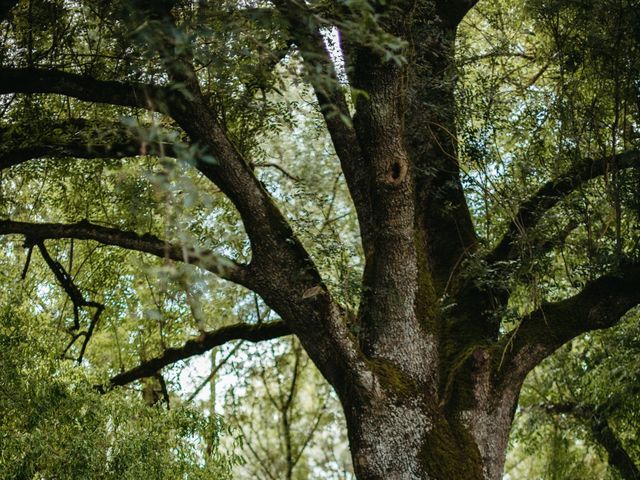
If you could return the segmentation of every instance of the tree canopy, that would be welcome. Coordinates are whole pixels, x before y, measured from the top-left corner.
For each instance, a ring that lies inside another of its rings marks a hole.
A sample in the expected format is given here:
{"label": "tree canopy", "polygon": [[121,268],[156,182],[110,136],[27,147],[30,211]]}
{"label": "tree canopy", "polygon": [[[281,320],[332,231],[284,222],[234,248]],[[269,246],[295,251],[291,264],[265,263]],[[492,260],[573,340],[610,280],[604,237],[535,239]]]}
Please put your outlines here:
{"label": "tree canopy", "polygon": [[640,6],[636,0],[385,0],[155,1],[143,0],[24,0],[1,2],[0,71],[0,292],[0,468],[10,478],[228,478],[360,478],[476,479],[521,478],[581,478],[590,473],[633,480],[639,476],[638,410],[640,269]]}

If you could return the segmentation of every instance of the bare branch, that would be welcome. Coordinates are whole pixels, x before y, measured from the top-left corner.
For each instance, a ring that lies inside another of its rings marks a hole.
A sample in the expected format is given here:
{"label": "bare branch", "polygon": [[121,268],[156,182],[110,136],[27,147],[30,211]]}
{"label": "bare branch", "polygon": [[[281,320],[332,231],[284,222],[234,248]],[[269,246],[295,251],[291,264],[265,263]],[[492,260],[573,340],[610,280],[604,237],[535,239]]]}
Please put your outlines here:
{"label": "bare branch", "polygon": [[253,164],[254,167],[259,168],[273,168],[279,171],[286,177],[293,181],[297,182],[301,182],[300,178],[292,174],[286,169],[278,163],[270,162],[260,162],[262,163]]}
{"label": "bare branch", "polygon": [[[75,284],[71,276],[65,270],[60,263],[53,259],[46,248],[42,239],[37,239],[35,243],[40,251],[43,258],[63,289],[64,289],[73,304],[74,322],[73,328],[70,331],[72,338],[62,354],[64,356],[79,337],[85,337],[77,359],[78,364],[82,362],[86,349],[96,327],[101,315],[105,308],[104,304],[98,302],[86,300],[80,290]],[[87,330],[79,331],[80,327],[79,309],[83,307],[90,307],[96,309]],[[31,238],[27,237],[26,246],[30,249],[28,254],[30,257],[33,246]]]}
{"label": "bare branch", "polygon": [[535,227],[546,213],[566,196],[588,181],[605,174],[611,165],[615,164],[619,170],[640,166],[640,151],[632,150],[614,156],[598,160],[588,159],[581,162],[559,177],[546,183],[528,200],[522,204],[508,228],[506,233],[491,253],[486,257],[489,263],[511,260],[517,258],[519,253],[517,242],[520,237],[525,235],[527,231]]}
{"label": "bare branch", "polygon": [[207,270],[223,278],[242,285],[246,285],[248,281],[246,266],[239,264],[232,260],[207,250],[201,250],[174,243],[170,243],[150,234],[139,235],[129,231],[97,225],[84,220],[73,224],[35,223],[19,222],[8,220],[0,220],[0,235],[13,234],[21,234],[26,236],[30,241],[35,242],[47,239],[73,238],[81,240],[94,240],[107,245],[111,245],[147,253],[163,258],[168,258],[172,260],[192,264]]}
{"label": "bare branch", "polygon": [[187,400],[188,403],[194,400],[206,385],[210,382],[212,382],[217,373],[223,366],[227,364],[230,359],[235,355],[238,349],[244,344],[244,340],[240,340],[242,341],[238,342],[212,370],[207,376],[190,395]]}
{"label": "bare branch", "polygon": [[199,355],[233,340],[243,340],[255,343],[281,337],[291,333],[288,327],[281,320],[257,325],[240,323],[224,327],[214,331],[204,332],[198,337],[187,341],[182,347],[166,349],[162,355],[141,364],[136,367],[110,378],[110,388],[125,385],[139,379],[152,376],[167,366],[194,356]]}

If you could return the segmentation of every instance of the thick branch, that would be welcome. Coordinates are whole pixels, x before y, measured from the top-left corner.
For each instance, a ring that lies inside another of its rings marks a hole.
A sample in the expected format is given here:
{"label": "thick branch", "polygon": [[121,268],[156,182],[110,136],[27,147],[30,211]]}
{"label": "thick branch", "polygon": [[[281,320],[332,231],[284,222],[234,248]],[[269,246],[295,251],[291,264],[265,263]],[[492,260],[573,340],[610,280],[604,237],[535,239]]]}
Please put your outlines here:
{"label": "thick branch", "polygon": [[[33,159],[50,158],[113,159],[146,155],[153,155],[167,157],[176,157],[175,145],[170,143],[150,143],[144,142],[121,124],[115,123],[108,125],[93,124],[82,119],[72,119],[60,122],[51,122],[46,125],[46,130],[37,127],[37,133],[30,129],[20,130],[12,129],[4,131],[0,130],[0,171],[23,163]],[[106,127],[100,130],[104,135],[97,143],[95,139],[96,131],[91,127]]]}
{"label": "thick branch", "polygon": [[165,367],[185,359],[207,352],[213,348],[234,340],[243,340],[251,342],[258,342],[273,339],[287,335],[291,333],[288,327],[281,321],[255,325],[243,323],[227,326],[211,332],[203,332],[199,337],[189,340],[181,347],[168,349],[161,355],[125,372],[112,377],[110,381],[110,387],[122,386],[145,377],[152,376]]}
{"label": "thick branch", "polygon": [[640,470],[630,456],[619,438],[611,427],[607,418],[599,414],[595,414],[592,418],[590,424],[592,435],[607,451],[609,464],[616,469],[624,480],[640,480]]}
{"label": "thick branch", "polygon": [[[37,158],[45,158],[66,157],[85,158],[104,157],[104,149],[100,148],[96,149],[89,149],[87,145],[83,144],[68,144],[64,145],[58,144],[53,145],[43,145],[20,147],[8,150],[5,150],[0,153],[0,170],[2,170],[21,164],[29,160]],[[120,151],[120,148],[115,149]]]}
{"label": "thick branch", "polygon": [[83,240],[94,240],[107,245],[111,245],[147,253],[160,257],[192,264],[205,269],[223,278],[245,286],[248,282],[246,267],[218,254],[207,250],[201,251],[182,245],[164,241],[153,235],[147,234],[141,235],[116,228],[111,228],[93,224],[85,220],[71,224],[37,223],[18,222],[9,220],[0,220],[0,234],[23,234],[32,242],[37,240],[71,238]]}
{"label": "thick branch", "polygon": [[67,143],[62,143],[25,146],[9,150],[0,151],[0,171],[26,162],[33,159],[46,158],[78,158],[87,159],[132,157],[144,154],[141,150],[140,146],[132,142],[126,144],[92,145],[88,145],[81,142],[71,142]]}
{"label": "thick branch", "polygon": [[47,93],[64,95],[86,101],[161,111],[167,111],[165,102],[177,96],[177,92],[164,87],[136,82],[126,82],[107,80],[99,80],[89,76],[76,74],[53,69],[35,68],[20,68],[0,67],[0,94],[19,93]]}
{"label": "thick branch", "polygon": [[267,305],[274,309],[300,339],[310,356],[328,380],[335,384],[343,380],[345,371],[352,369],[359,352],[344,320],[344,313],[335,303],[328,291],[315,264],[265,187],[257,178],[249,162],[234,145],[224,127],[207,106],[203,98],[197,95],[192,102],[184,102],[172,110],[173,117],[191,139],[211,152],[216,161],[211,163],[198,162],[197,166],[204,175],[215,183],[237,208],[251,244],[252,259],[249,267],[252,275],[250,288],[261,296]]}
{"label": "thick branch", "polygon": [[455,27],[460,24],[469,11],[477,4],[478,0],[439,0],[437,3],[437,11],[439,16],[451,27]]}
{"label": "thick branch", "polygon": [[612,327],[631,309],[640,303],[640,264],[629,264],[622,267],[616,272],[599,278],[587,284],[581,292],[564,300],[544,305],[527,316],[511,332],[507,334],[499,344],[500,350],[497,355],[499,363],[496,368],[502,373],[503,383],[522,382],[527,373],[558,348],[579,335],[589,331]]}
{"label": "thick branch", "polygon": [[505,234],[493,251],[486,257],[489,263],[515,259],[519,256],[518,239],[538,224],[546,212],[552,208],[566,196],[588,181],[605,174],[614,163],[618,169],[624,169],[640,166],[640,151],[632,150],[615,156],[597,160],[587,159],[576,165],[570,170],[557,178],[546,183],[528,200],[521,205]]}
{"label": "thick branch", "polygon": [[[430,2],[424,2],[417,14],[429,21],[413,21],[407,37],[412,47],[407,53],[409,63],[416,66],[407,73],[407,99],[403,137],[412,162],[415,180],[418,227],[420,247],[424,252],[421,269],[432,278],[432,293],[424,292],[436,298],[451,297],[462,287],[459,281],[464,261],[477,249],[478,241],[469,207],[464,194],[458,155],[458,142],[455,118],[459,113],[456,108],[455,89],[456,82],[454,61],[455,57],[456,30],[438,11],[434,13]],[[486,305],[475,308],[480,311],[486,310],[487,300],[479,298],[475,291],[473,296]],[[459,3],[446,1],[447,8]],[[433,35],[434,27],[439,31],[440,35]],[[472,324],[480,323],[473,319]]]}

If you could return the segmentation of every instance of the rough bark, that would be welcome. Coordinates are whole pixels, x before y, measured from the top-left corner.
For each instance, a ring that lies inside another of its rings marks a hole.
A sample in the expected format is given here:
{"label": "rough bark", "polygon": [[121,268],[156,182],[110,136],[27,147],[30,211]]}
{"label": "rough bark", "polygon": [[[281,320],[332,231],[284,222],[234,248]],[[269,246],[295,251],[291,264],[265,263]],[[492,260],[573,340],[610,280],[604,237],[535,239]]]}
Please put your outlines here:
{"label": "rough bark", "polygon": [[[34,224],[0,219],[0,234],[21,234],[32,240],[71,238],[95,241],[194,264],[258,293],[283,321],[259,326],[236,325],[202,335],[111,379],[112,387],[156,375],[162,367],[235,339],[258,341],[293,333],[337,393],[344,408],[356,474],[359,479],[497,480],[501,477],[510,428],[523,379],[541,360],[582,332],[612,326],[639,302],[640,267],[631,264],[592,282],[574,296],[529,313],[514,330],[501,338],[494,313],[508,298],[507,292],[493,292],[465,276],[463,265],[478,249],[477,237],[464,194],[457,155],[454,50],[457,25],[476,2],[471,0],[375,2],[375,15],[381,29],[405,41],[404,62],[387,60],[371,45],[349,37],[344,44],[350,85],[367,95],[358,95],[353,116],[323,42],[315,11],[304,2],[276,0],[274,16],[300,51],[346,179],[360,225],[365,262],[359,311],[348,311],[335,301],[310,256],[267,190],[254,174],[252,163],[234,144],[221,118],[211,109],[187,54],[172,58],[170,44],[159,48],[169,81],[182,83],[188,94],[159,85],[103,80],[64,71],[39,68],[0,68],[0,93],[42,93],[71,96],[80,100],[152,110],[164,114],[217,161],[196,161],[196,168],[220,188],[238,210],[251,245],[252,260],[245,266],[210,252],[202,252],[155,238],[83,222],[71,224]],[[491,262],[517,258],[520,226],[531,228],[575,186],[600,174],[587,162],[572,173],[548,182],[522,207],[504,237],[486,259]],[[135,144],[117,144],[115,151],[88,150],[86,144],[19,146],[0,155],[0,169],[10,168],[32,158],[66,155],[88,158],[137,153]],[[151,14],[154,22],[176,29],[168,3],[158,11],[152,3],[142,2],[141,12]],[[358,11],[334,11],[336,24],[358,18]],[[618,158],[618,164],[637,165],[637,152]],[[323,82],[312,76],[320,71]]]}
{"label": "rough bark", "polygon": [[455,392],[447,401],[433,397],[387,366],[375,366],[373,380],[366,392],[357,392],[343,399],[355,471],[359,479],[448,479],[457,478],[498,480],[502,475],[508,438],[521,384],[511,385],[507,388],[498,389],[493,381],[493,370],[490,352],[478,348],[465,363],[465,377],[461,376]]}

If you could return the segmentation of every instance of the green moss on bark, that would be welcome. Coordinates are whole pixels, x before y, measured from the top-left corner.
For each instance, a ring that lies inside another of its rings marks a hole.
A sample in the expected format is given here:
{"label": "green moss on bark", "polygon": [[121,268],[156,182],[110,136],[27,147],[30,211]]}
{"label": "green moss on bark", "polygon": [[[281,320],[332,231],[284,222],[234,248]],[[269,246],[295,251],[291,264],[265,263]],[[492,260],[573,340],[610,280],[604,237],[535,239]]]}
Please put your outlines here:
{"label": "green moss on bark", "polygon": [[433,480],[484,480],[481,454],[471,435],[458,420],[449,420],[441,415],[435,415],[433,419],[434,424],[426,436],[420,453],[422,462],[425,470]]}
{"label": "green moss on bark", "polygon": [[431,272],[430,272],[428,260],[425,250],[426,240],[423,232],[420,228],[416,228],[416,238],[415,242],[417,255],[418,271],[418,291],[416,297],[416,313],[421,324],[426,331],[438,335],[438,331],[440,326],[438,320],[440,316],[439,301],[434,286]]}
{"label": "green moss on bark", "polygon": [[414,382],[408,377],[396,366],[388,360],[378,358],[376,359],[368,359],[366,362],[371,370],[378,379],[386,392],[395,397],[414,396],[417,392],[417,387]]}

